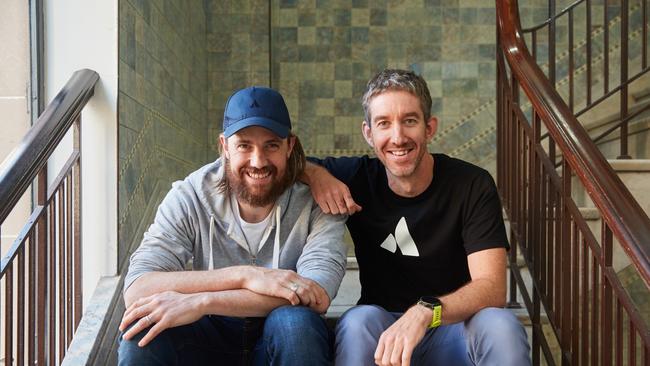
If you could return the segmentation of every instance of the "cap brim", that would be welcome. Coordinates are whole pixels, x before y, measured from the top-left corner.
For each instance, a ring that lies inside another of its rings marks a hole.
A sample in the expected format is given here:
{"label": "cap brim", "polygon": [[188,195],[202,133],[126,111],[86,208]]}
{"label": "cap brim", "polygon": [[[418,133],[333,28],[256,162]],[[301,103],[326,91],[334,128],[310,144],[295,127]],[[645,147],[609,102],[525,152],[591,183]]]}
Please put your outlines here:
{"label": "cap brim", "polygon": [[275,121],[264,117],[255,116],[253,117],[247,118],[232,124],[224,131],[224,135],[226,138],[229,137],[240,130],[247,127],[254,126],[258,126],[263,127],[268,129],[277,135],[282,138],[286,138],[289,134],[290,130],[286,126]]}

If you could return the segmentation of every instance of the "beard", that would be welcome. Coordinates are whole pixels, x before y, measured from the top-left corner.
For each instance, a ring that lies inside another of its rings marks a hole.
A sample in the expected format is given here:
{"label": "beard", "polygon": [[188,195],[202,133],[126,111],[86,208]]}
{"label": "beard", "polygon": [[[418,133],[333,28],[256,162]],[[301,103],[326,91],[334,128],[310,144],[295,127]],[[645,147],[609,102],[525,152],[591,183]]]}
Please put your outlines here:
{"label": "beard", "polygon": [[[255,168],[248,166],[243,167],[235,174],[232,170],[228,159],[225,159],[225,169],[226,173],[224,177],[227,186],[230,191],[235,194],[238,201],[248,204],[254,207],[263,207],[275,202],[284,191],[288,188],[289,184],[286,172],[283,177],[278,177],[277,167],[270,165],[260,168]],[[262,186],[253,186],[247,183],[244,176],[248,173],[255,174],[270,174],[272,179],[270,184]]]}

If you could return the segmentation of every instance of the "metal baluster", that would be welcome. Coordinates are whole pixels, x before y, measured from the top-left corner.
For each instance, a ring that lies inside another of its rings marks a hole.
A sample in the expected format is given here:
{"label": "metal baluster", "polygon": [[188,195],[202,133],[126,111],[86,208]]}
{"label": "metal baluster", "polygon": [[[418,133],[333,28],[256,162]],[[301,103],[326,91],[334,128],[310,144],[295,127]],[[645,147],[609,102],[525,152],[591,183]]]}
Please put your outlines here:
{"label": "metal baluster", "polygon": [[621,23],[620,27],[621,45],[621,49],[620,53],[621,57],[620,66],[620,82],[621,86],[620,95],[620,119],[621,123],[620,138],[620,152],[619,159],[630,159],[631,157],[628,152],[628,122],[627,118],[628,114],[628,60],[629,53],[628,48],[629,18],[629,5],[628,0],[621,0]]}
{"label": "metal baluster", "polygon": [[5,364],[9,365],[13,364],[13,310],[13,264],[9,264],[4,276],[5,282],[5,337]]}
{"label": "metal baluster", "polygon": [[608,1],[604,0],[603,3],[603,52],[603,90],[604,88],[603,94],[607,94],[609,90],[609,38],[608,15]]}
{"label": "metal baluster", "polygon": [[587,86],[586,105],[589,106],[592,100],[592,40],[591,31],[592,33],[591,6],[591,0],[586,0],[586,63],[587,67],[586,72]]}
{"label": "metal baluster", "polygon": [[24,256],[25,249],[24,244],[19,250],[17,258],[17,292],[18,290],[17,299],[17,350],[16,365],[24,365],[25,335],[24,331],[25,321],[25,254]]}
{"label": "metal baluster", "polygon": [[[46,302],[48,294],[47,283],[48,260],[47,259],[47,235],[48,219],[47,208],[45,208],[39,218],[37,226],[37,259],[36,268],[38,268],[37,289],[37,299],[38,303],[36,311],[37,324],[36,325],[37,330],[36,332],[37,336],[36,359],[38,365],[45,365],[47,361],[46,352],[46,326],[47,322],[46,317]],[[37,202],[40,207],[47,207],[47,163],[39,174],[38,179]]]}
{"label": "metal baluster", "polygon": [[611,331],[613,326],[612,321],[612,288],[605,274],[612,265],[612,233],[604,220],[602,222],[602,235],[601,233],[602,248],[601,259],[605,266],[601,268],[602,294],[601,301],[602,305],[601,310],[601,322],[602,332],[600,348],[601,352],[601,356],[603,364],[611,364],[612,360],[612,354]]}
{"label": "metal baluster", "polygon": [[65,284],[64,250],[65,240],[64,236],[65,232],[65,228],[64,205],[65,197],[62,185],[57,188],[58,206],[58,246],[57,254],[58,264],[58,284],[57,288],[58,296],[58,339],[58,360],[59,364],[62,362],[65,351]]}
{"label": "metal baluster", "polygon": [[29,261],[29,281],[28,324],[28,365],[34,365],[36,358],[36,337],[32,336],[36,334],[36,327],[35,325],[37,321],[36,310],[36,303],[37,299],[36,294],[36,249],[37,243],[35,239],[34,228],[29,235],[28,257]]}
{"label": "metal baluster", "polygon": [[67,336],[66,341],[66,348],[70,344],[73,334],[73,322],[72,309],[73,299],[72,288],[73,284],[72,275],[72,207],[72,174],[68,174],[65,181],[66,199],[66,267],[66,332]]}
{"label": "metal baluster", "polygon": [[569,64],[568,68],[569,88],[569,102],[568,104],[571,112],[574,112],[574,71],[575,67],[574,60],[574,52],[573,48],[574,46],[574,34],[573,23],[574,25],[573,16],[573,8],[568,13],[568,32]]}
{"label": "metal baluster", "polygon": [[[82,225],[82,204],[81,195],[82,183],[81,179],[82,165],[82,156],[80,154],[76,164],[73,167],[73,175],[74,197],[73,205],[74,209],[73,226],[73,237],[74,247],[73,251],[74,283],[74,327],[75,331],[81,319],[82,313],[82,285],[83,281],[82,274],[82,239],[81,235]],[[81,152],[81,116],[79,116],[73,125],[73,139],[74,143],[73,150]]]}

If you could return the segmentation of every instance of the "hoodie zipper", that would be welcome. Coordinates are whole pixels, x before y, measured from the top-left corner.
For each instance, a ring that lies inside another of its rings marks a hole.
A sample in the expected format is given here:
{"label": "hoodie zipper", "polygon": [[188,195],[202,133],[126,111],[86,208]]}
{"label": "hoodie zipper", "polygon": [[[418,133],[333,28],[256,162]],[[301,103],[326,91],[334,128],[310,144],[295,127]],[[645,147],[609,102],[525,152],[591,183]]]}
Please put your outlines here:
{"label": "hoodie zipper", "polygon": [[[275,223],[275,233],[273,253],[273,263],[272,268],[279,269],[279,247],[281,210],[281,207],[276,205],[274,209]],[[214,269],[213,258],[213,246],[214,224],[215,220],[214,215],[210,214],[209,235],[209,265],[208,267],[210,270]],[[250,265],[254,266],[258,266],[257,260],[257,256],[252,254],[252,251],[250,245],[245,237],[244,238],[247,247],[250,260]],[[258,249],[259,251],[261,248],[261,242]],[[232,206],[232,196],[231,198],[231,208]]]}

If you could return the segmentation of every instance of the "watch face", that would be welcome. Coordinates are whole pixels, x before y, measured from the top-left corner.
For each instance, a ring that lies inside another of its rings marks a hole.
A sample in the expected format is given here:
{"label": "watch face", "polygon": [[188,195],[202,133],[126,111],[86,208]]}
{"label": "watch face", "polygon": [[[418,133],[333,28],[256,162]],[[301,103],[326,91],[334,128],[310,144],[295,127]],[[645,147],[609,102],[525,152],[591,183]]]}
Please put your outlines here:
{"label": "watch face", "polygon": [[434,306],[441,305],[441,304],[440,300],[436,297],[432,296],[422,296],[421,299],[421,301],[428,303]]}

